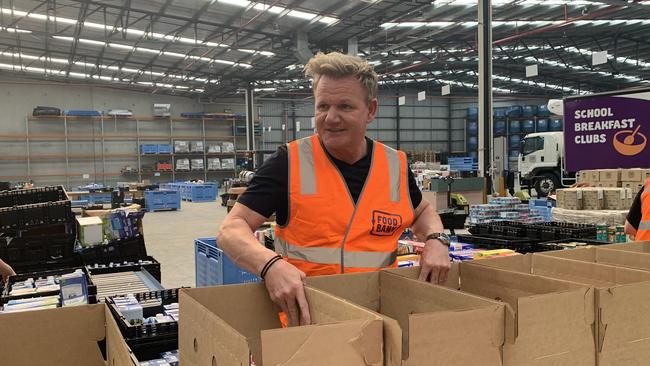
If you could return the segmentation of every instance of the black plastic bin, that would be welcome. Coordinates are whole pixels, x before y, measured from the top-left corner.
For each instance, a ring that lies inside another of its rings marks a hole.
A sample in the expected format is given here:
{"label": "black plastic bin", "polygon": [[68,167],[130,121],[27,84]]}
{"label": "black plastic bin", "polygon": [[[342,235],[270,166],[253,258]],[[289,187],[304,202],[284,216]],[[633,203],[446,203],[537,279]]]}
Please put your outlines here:
{"label": "black plastic bin", "polygon": [[[115,319],[126,342],[135,353],[136,349],[143,350],[156,344],[167,344],[170,342],[177,342],[178,338],[178,322],[171,322],[151,324],[130,325],[119,311],[113,300],[113,297],[109,297],[106,303]],[[179,301],[179,294],[180,288],[138,293],[133,294],[140,303],[144,300],[148,300],[161,301],[158,305],[143,307],[143,316],[146,318],[164,312],[163,305],[174,303]]]}
{"label": "black plastic bin", "polygon": [[479,248],[488,249],[508,249],[516,251],[520,253],[526,253],[538,251],[535,247],[541,241],[527,238],[523,239],[515,239],[508,237],[499,237],[497,236],[487,237],[471,235],[457,235],[458,242],[468,244],[472,244]]}
{"label": "black plastic bin", "polygon": [[29,278],[34,278],[34,279],[65,274],[73,272],[78,269],[81,269],[86,276],[87,284],[88,302],[91,304],[97,303],[97,289],[95,284],[93,283],[92,278],[84,267],[71,267],[73,268],[68,268],[44,271],[31,272],[19,274],[9,277],[0,297],[0,303],[5,304],[10,300],[57,295],[60,293],[60,290],[47,291],[43,292],[28,294],[10,296],[9,294],[11,286],[15,283],[27,280]]}

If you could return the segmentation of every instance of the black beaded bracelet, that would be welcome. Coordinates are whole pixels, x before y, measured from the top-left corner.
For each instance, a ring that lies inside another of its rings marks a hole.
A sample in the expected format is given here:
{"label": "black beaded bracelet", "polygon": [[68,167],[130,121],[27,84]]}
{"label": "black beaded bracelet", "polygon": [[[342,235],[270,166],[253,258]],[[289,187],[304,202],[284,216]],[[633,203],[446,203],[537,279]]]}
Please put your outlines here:
{"label": "black beaded bracelet", "polygon": [[267,262],[264,266],[260,274],[261,279],[264,280],[266,275],[268,271],[274,263],[278,261],[278,260],[282,260],[282,256],[278,255],[276,255],[268,261]]}

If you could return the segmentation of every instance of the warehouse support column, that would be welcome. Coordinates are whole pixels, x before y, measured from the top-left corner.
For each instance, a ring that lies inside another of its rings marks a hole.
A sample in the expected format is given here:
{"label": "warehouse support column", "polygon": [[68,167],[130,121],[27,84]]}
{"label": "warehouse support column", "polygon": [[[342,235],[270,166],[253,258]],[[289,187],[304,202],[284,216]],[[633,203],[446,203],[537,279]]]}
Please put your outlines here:
{"label": "warehouse support column", "polygon": [[255,141],[255,135],[254,122],[255,120],[253,112],[254,110],[254,91],[253,87],[250,83],[246,89],[245,97],[246,119],[246,150],[250,152],[252,151],[253,161],[253,167],[256,166],[256,154],[253,152],[256,150]]}
{"label": "warehouse support column", "polygon": [[479,175],[486,178],[486,193],[489,194],[491,190],[490,172],[489,169],[492,158],[490,146],[493,127],[492,126],[492,42],[491,21],[492,17],[491,4],[491,0],[479,0],[478,8],[479,62],[479,130],[478,139],[479,145],[478,149],[479,159],[478,165],[479,171]]}
{"label": "warehouse support column", "polygon": [[396,106],[395,104],[396,110],[396,149],[400,149],[400,140],[401,142],[400,133],[400,127],[401,129],[400,122],[400,106],[399,101],[400,97],[398,92],[395,99],[396,101]]}

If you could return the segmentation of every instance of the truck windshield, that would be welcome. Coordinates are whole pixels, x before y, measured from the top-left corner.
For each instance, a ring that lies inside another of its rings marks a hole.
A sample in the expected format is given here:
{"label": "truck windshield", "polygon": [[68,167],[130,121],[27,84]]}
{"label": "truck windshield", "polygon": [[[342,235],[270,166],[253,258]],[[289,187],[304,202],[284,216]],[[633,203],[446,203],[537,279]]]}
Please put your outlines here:
{"label": "truck windshield", "polygon": [[528,137],[523,140],[522,147],[522,155],[527,155],[543,149],[544,147],[544,138],[542,137]]}

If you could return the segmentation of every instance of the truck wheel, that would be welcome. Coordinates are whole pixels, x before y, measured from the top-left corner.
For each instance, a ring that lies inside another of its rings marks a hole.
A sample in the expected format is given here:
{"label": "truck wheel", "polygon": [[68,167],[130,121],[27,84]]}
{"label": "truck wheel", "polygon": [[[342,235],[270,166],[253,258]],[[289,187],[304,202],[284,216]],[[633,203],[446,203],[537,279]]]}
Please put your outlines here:
{"label": "truck wheel", "polygon": [[538,197],[545,197],[555,190],[560,187],[560,183],[558,178],[555,174],[551,173],[542,173],[535,181],[534,187],[537,193]]}

